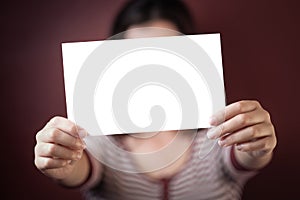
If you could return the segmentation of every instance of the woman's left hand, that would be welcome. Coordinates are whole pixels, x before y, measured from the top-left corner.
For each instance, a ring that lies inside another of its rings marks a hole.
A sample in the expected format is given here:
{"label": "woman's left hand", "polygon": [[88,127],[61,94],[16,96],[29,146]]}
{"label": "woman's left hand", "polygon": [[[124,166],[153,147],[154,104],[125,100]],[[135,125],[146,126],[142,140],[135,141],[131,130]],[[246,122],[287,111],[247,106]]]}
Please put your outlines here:
{"label": "woman's left hand", "polygon": [[226,106],[224,112],[220,112],[214,115],[211,119],[211,125],[217,126],[208,131],[208,137],[212,139],[219,139],[218,144],[225,147],[228,146],[235,145],[237,150],[244,152],[248,152],[251,156],[258,157],[263,156],[272,152],[276,145],[277,141],[275,134],[275,130],[270,118],[270,114],[265,110],[262,107],[259,102],[255,101],[240,101]]}

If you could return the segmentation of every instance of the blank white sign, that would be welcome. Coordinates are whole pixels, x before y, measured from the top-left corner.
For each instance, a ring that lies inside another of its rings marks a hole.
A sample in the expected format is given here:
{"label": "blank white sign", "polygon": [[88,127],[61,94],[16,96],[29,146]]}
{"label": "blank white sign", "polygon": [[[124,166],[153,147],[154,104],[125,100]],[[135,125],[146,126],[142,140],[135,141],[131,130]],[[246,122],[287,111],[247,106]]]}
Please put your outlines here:
{"label": "blank white sign", "polygon": [[[215,112],[225,107],[225,99],[220,38],[220,34],[204,34],[198,35],[178,36],[134,39],[63,43],[62,47],[65,88],[68,118],[87,130],[90,135],[103,135],[160,131],[201,128],[209,128],[209,117]],[[93,88],[92,93],[85,94],[85,88]],[[95,85],[88,85],[89,77],[94,80]],[[190,87],[188,91],[179,91],[186,86]],[[192,103],[188,106],[195,106],[187,109],[186,101]],[[186,84],[181,84],[180,80],[184,80]],[[125,88],[131,91],[119,91]],[[131,78],[122,80],[126,76]],[[158,123],[154,120],[163,120]],[[196,112],[188,114],[191,110]],[[82,72],[83,69],[90,72]],[[103,65],[105,58],[107,62]],[[133,76],[138,73],[138,77]],[[116,90],[120,94],[115,94]],[[196,106],[192,102],[197,102]],[[89,108],[89,112],[84,111]],[[117,90],[118,86],[122,89]],[[175,78],[180,76],[180,79]]]}

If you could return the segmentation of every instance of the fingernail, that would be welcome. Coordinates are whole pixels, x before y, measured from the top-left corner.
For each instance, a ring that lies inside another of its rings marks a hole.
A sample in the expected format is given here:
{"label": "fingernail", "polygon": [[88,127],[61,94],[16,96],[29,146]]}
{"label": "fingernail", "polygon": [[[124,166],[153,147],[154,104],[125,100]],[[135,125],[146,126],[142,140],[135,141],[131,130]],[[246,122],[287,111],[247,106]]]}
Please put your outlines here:
{"label": "fingernail", "polygon": [[225,143],[224,140],[220,140],[222,139],[218,140],[219,147],[220,146],[224,146]]}
{"label": "fingernail", "polygon": [[81,158],[82,152],[78,152],[76,156],[77,159],[80,159]]}
{"label": "fingernail", "polygon": [[215,139],[219,136],[219,132],[218,129],[220,128],[216,127],[211,127],[213,128],[208,129],[207,133],[207,137],[210,139]]}
{"label": "fingernail", "polygon": [[87,136],[87,132],[83,129],[79,129],[78,132],[79,137],[82,138],[83,138]]}

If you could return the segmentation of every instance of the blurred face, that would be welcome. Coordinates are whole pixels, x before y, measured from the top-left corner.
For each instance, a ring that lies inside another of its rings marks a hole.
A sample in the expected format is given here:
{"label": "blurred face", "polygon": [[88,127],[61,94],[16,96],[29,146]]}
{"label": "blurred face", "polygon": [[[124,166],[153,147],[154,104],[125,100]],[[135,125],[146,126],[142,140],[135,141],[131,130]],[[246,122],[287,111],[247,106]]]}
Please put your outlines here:
{"label": "blurred face", "polygon": [[[174,24],[171,22],[166,20],[158,19],[159,20],[154,20],[147,22],[135,25],[130,26],[125,34],[125,38],[127,39],[140,38],[154,37],[173,36],[177,35],[179,34],[173,31],[179,31],[175,24]],[[144,28],[154,28],[152,29],[142,29]]]}

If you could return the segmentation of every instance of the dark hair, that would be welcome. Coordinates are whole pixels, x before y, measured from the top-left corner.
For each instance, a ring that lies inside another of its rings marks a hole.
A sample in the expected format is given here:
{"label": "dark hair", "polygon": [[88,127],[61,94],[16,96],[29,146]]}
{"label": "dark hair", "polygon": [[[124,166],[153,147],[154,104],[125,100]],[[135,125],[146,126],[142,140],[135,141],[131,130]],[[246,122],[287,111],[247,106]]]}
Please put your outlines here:
{"label": "dark hair", "polygon": [[112,36],[113,35],[120,33],[127,30],[130,26],[140,24],[152,20],[158,19],[162,19],[167,20],[175,24],[179,31],[184,34],[188,34],[193,32],[194,26],[192,18],[187,7],[182,1],[178,0],[131,0],[123,7],[115,19],[111,32]]}

